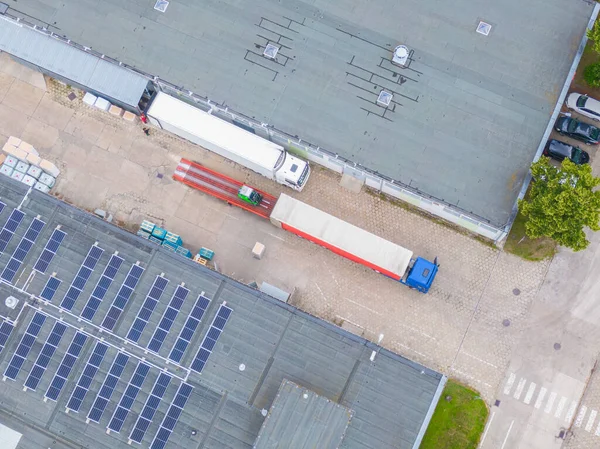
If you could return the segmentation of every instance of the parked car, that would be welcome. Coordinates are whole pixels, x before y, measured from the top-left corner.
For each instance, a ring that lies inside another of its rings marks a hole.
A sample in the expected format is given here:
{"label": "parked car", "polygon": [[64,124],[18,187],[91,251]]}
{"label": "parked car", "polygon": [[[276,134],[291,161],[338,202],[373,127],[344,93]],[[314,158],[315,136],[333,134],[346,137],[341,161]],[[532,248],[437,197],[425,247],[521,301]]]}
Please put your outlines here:
{"label": "parked car", "polygon": [[580,165],[588,163],[590,159],[589,155],[586,151],[579,148],[557,140],[553,139],[549,140],[544,149],[543,154],[544,155],[558,161],[562,161],[566,158],[570,159],[574,163]]}
{"label": "parked car", "polygon": [[600,122],[600,101],[589,97],[586,95],[578,93],[571,93],[568,97],[566,103],[567,107],[579,113],[580,114]]}
{"label": "parked car", "polygon": [[555,124],[555,130],[561,134],[581,141],[588,145],[600,143],[600,129],[594,126],[570,117],[560,117]]}

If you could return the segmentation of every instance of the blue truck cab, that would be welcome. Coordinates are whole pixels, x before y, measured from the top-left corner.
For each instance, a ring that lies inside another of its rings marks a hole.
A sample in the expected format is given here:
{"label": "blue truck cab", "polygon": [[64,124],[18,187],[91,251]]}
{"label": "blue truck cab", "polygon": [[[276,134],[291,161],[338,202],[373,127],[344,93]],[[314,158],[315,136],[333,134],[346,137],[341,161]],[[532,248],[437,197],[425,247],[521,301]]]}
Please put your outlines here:
{"label": "blue truck cab", "polygon": [[439,268],[439,265],[436,257],[433,262],[429,261],[421,257],[418,257],[412,260],[410,265],[404,277],[399,281],[402,283],[423,293],[427,293],[429,290],[435,278]]}

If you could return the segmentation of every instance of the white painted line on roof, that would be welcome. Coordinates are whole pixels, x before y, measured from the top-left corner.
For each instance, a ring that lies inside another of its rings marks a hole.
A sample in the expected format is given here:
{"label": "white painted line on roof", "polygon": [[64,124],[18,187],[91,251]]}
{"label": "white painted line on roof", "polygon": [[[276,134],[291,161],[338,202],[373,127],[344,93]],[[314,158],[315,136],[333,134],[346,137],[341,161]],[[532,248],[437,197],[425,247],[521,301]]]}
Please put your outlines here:
{"label": "white painted line on roof", "polygon": [[584,418],[587,411],[587,407],[586,406],[582,406],[576,419],[575,424],[576,427],[581,427]]}
{"label": "white painted line on roof", "polygon": [[523,391],[525,385],[527,381],[525,378],[521,378],[518,383],[517,387],[513,396],[516,400],[520,399],[520,397]]}
{"label": "white painted line on roof", "polygon": [[505,395],[509,395],[513,385],[516,378],[516,375],[513,373],[511,373],[505,385],[504,389],[504,393]]}
{"label": "white painted line on roof", "polygon": [[570,423],[572,420],[574,416],[577,406],[577,401],[572,401],[572,402],[566,414],[565,418],[565,422]]}
{"label": "white painted line on roof", "polygon": [[513,420],[510,425],[503,443],[501,447],[501,449],[504,449],[505,446],[514,423],[514,420]]}
{"label": "white painted line on roof", "polygon": [[549,397],[548,401],[546,404],[544,411],[546,413],[550,413],[553,407],[555,399],[556,399],[558,393],[552,392]]}
{"label": "white painted line on roof", "polygon": [[541,388],[534,406],[535,406],[536,409],[540,409],[544,399],[547,392],[547,388],[543,387],[541,387]]}
{"label": "white painted line on roof", "polygon": [[491,426],[493,420],[495,416],[495,411],[493,411],[490,419],[485,429],[480,441],[479,448],[481,448],[482,447],[487,435],[488,431]]}
{"label": "white painted line on roof", "polygon": [[482,359],[470,354],[463,351],[462,354],[463,354],[471,358],[489,366],[494,368],[498,368],[497,366]]}
{"label": "white painted line on roof", "polygon": [[562,412],[567,402],[567,398],[563,396],[562,396],[559,402],[556,410],[554,415],[556,418],[560,418],[562,414]]}
{"label": "white painted line on roof", "polygon": [[524,399],[524,403],[526,404],[530,404],[532,398],[537,386],[536,384],[532,382],[529,387],[525,397]]}
{"label": "white painted line on roof", "polygon": [[596,418],[598,412],[596,410],[592,410],[589,417],[587,424],[586,423],[585,430],[588,432],[590,432],[592,428]]}

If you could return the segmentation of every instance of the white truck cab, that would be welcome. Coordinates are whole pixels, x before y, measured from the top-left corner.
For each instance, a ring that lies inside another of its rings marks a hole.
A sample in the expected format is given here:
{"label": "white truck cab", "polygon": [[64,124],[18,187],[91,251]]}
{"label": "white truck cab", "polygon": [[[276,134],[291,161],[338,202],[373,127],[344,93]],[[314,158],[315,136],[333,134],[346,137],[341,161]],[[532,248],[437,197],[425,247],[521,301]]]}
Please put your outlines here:
{"label": "white truck cab", "polygon": [[281,165],[275,170],[276,181],[280,183],[288,186],[300,192],[304,187],[310,175],[310,168],[309,163],[286,152],[282,152]]}

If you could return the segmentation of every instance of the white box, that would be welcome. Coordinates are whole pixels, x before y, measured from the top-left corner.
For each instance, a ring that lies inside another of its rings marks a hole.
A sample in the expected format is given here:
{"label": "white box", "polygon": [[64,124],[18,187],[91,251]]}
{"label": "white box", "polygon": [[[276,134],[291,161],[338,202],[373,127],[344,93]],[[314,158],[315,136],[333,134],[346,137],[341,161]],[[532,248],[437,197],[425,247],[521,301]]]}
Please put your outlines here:
{"label": "white box", "polygon": [[40,167],[39,166],[40,164],[42,159],[38,155],[31,153],[30,152],[27,156],[26,162],[32,165]]}
{"label": "white box", "polygon": [[94,104],[95,107],[104,111],[108,111],[111,105],[106,99],[99,97],[98,96]]}
{"label": "white box", "polygon": [[50,175],[46,174],[48,173],[44,173],[40,175],[39,182],[46,185],[50,188],[52,188],[54,185],[56,180],[55,179],[55,178]]}
{"label": "white box", "polygon": [[50,191],[50,188],[46,185],[39,182],[36,182],[35,186],[34,184],[34,189],[47,193]]}
{"label": "white box", "polygon": [[36,179],[36,180],[40,177],[43,172],[42,169],[34,165],[31,165],[27,171],[27,175],[28,175]]}
{"label": "white box", "polygon": [[13,156],[22,161],[26,161],[28,153],[25,150],[11,146],[11,147],[5,150],[6,154],[8,154]]}
{"label": "white box", "polygon": [[22,180],[25,175],[24,173],[14,170],[10,177],[19,181],[23,181]]}
{"label": "white box", "polygon": [[6,165],[14,169],[14,168],[17,164],[19,161],[17,158],[11,155],[8,155],[5,160],[4,163],[4,165]]}
{"label": "white box", "polygon": [[36,183],[37,182],[36,179],[28,175],[25,175],[22,180],[23,183],[31,187],[33,187]]}
{"label": "white box", "polygon": [[9,154],[11,154],[11,152],[14,152],[17,148],[14,144],[13,146],[10,142],[6,142],[3,147],[3,151]]}
{"label": "white box", "polygon": [[6,164],[2,164],[4,165],[0,166],[0,174],[6,175],[7,176],[11,176],[14,170],[12,167],[6,165]]}
{"label": "white box", "polygon": [[259,242],[256,242],[254,246],[252,251],[253,257],[257,259],[261,259],[263,257],[265,250],[265,245]]}
{"label": "white box", "polygon": [[133,113],[129,111],[125,111],[123,115],[124,120],[131,122],[134,122],[137,116]]}
{"label": "white box", "polygon": [[28,153],[35,152],[34,154],[38,153],[37,152],[32,145],[26,142],[22,141],[18,148],[27,152]]}
{"label": "white box", "polygon": [[47,160],[43,159],[40,163],[39,165],[43,170],[43,171],[56,178],[60,173],[60,171],[54,164]]}
{"label": "white box", "polygon": [[10,136],[7,142],[7,143],[16,147],[17,147],[21,144],[22,140],[18,138],[13,136]]}
{"label": "white box", "polygon": [[25,162],[19,161],[15,167],[15,171],[16,170],[23,173],[24,174],[26,173],[30,166]]}
{"label": "white box", "polygon": [[93,106],[97,99],[98,98],[94,95],[88,92],[86,92],[83,98],[83,102],[88,105],[91,106]]}

